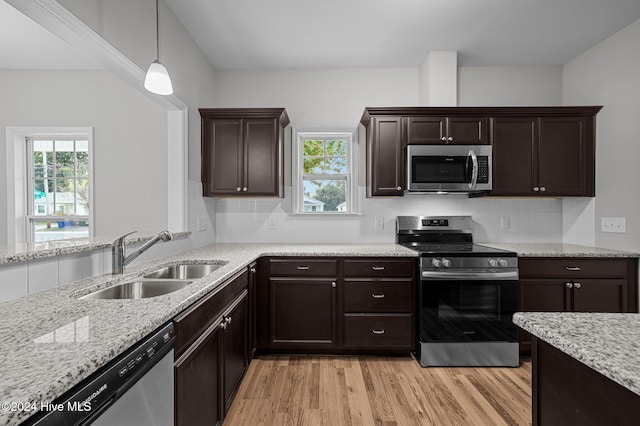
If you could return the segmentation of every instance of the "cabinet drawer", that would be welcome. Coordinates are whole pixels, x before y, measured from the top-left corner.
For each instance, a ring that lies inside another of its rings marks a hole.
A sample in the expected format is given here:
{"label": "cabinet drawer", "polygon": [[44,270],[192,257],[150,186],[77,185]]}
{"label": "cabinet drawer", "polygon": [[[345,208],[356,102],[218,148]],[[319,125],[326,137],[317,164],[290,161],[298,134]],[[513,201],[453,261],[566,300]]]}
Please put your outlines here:
{"label": "cabinet drawer", "polygon": [[344,314],[344,345],[347,347],[389,349],[411,349],[413,346],[413,314]]}
{"label": "cabinet drawer", "polygon": [[300,258],[296,259],[269,259],[270,276],[298,276],[333,277],[337,276],[338,267],[337,266],[337,260],[310,258]]}
{"label": "cabinet drawer", "polygon": [[226,283],[221,286],[221,290],[202,299],[178,315],[174,319],[176,334],[176,343],[175,347],[176,357],[177,359],[190,344],[198,338],[207,328],[211,324],[220,316],[227,307],[243,290],[248,288],[248,272],[245,271],[232,278]]}
{"label": "cabinet drawer", "polygon": [[344,260],[344,277],[361,277],[365,278],[376,277],[413,277],[414,273],[415,265],[414,259],[392,259],[382,258],[378,260],[374,259],[361,260],[351,259]]}
{"label": "cabinet drawer", "polygon": [[387,278],[385,279],[344,279],[343,302],[344,312],[413,312],[413,280],[408,278],[400,279]]}
{"label": "cabinet drawer", "polygon": [[623,259],[581,258],[519,258],[519,272],[521,278],[625,278],[627,275],[627,261]]}

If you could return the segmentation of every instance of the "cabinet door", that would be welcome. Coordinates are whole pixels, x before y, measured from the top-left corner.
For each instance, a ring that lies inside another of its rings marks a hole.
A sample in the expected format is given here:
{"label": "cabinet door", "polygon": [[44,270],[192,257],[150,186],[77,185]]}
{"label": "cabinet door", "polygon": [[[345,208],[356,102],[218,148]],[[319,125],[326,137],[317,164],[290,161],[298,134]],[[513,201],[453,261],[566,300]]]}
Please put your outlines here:
{"label": "cabinet door", "polygon": [[[519,294],[518,311],[529,312],[561,312],[570,310],[571,306],[571,289],[567,288],[566,284],[566,280],[558,279],[520,279],[519,284]],[[518,336],[520,353],[530,353],[531,349],[531,335],[518,327]]]}
{"label": "cabinet door", "polygon": [[336,342],[336,283],[334,279],[294,278],[273,278],[269,280],[270,294],[270,307],[269,311],[271,347],[290,348],[296,348],[333,347]]}
{"label": "cabinet door", "polygon": [[492,119],[492,158],[493,184],[492,195],[532,195],[536,194],[533,189],[536,185],[537,176],[536,161],[537,118],[533,117],[527,117],[509,118],[497,117]]}
{"label": "cabinet door", "polygon": [[243,176],[242,195],[257,195],[261,196],[270,195],[279,196],[279,166],[282,161],[281,157],[282,149],[279,143],[277,131],[277,121],[273,119],[243,119],[244,137],[244,151],[243,156],[245,166]]}
{"label": "cabinet door", "polygon": [[588,146],[587,140],[587,119],[583,117],[541,117],[539,124],[538,168],[539,172],[538,183],[541,195],[554,196],[594,196],[593,169],[593,147]]}
{"label": "cabinet door", "polygon": [[436,117],[412,117],[408,118],[408,123],[407,144],[442,144],[446,143],[446,117]]}
{"label": "cabinet door", "polygon": [[242,187],[243,159],[242,129],[241,120],[237,119],[220,120],[204,119],[203,124],[202,153],[203,157],[202,168],[203,191],[205,196],[227,194],[237,194]]}
{"label": "cabinet door", "polygon": [[221,423],[222,417],[219,388],[220,380],[220,343],[221,339],[220,328],[221,321],[213,323],[207,330],[175,363],[175,425],[180,426],[203,425],[216,425]]}
{"label": "cabinet door", "polygon": [[374,117],[371,122],[372,129],[369,133],[367,164],[368,172],[368,184],[369,196],[387,196],[402,195],[405,188],[406,178],[402,118],[398,117]]}
{"label": "cabinet door", "polygon": [[627,281],[623,279],[586,279],[573,282],[573,311],[578,312],[627,312],[627,302],[626,298],[627,292]]}
{"label": "cabinet door", "polygon": [[224,316],[224,337],[222,345],[223,361],[223,374],[225,410],[225,415],[229,408],[246,370],[248,365],[248,356],[249,352],[248,341],[248,293],[246,292],[241,298],[236,300],[230,310]]}
{"label": "cabinet door", "polygon": [[447,118],[447,143],[451,144],[472,145],[489,143],[488,136],[488,121],[487,117],[475,116],[457,116]]}

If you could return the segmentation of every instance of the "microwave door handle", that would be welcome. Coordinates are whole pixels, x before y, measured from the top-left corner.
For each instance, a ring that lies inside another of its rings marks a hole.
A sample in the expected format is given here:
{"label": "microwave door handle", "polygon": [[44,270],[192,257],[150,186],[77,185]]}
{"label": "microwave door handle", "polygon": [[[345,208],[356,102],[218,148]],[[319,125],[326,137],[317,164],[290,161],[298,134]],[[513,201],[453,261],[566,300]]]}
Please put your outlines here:
{"label": "microwave door handle", "polygon": [[473,150],[469,150],[469,157],[471,158],[472,164],[472,177],[469,186],[470,189],[475,189],[477,183],[478,173],[478,163],[477,156]]}

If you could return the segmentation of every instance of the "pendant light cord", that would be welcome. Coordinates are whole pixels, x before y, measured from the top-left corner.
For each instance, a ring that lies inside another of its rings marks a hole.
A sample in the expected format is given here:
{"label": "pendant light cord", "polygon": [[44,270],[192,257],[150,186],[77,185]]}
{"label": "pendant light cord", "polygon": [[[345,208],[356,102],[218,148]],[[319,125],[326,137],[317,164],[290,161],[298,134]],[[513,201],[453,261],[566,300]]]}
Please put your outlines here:
{"label": "pendant light cord", "polygon": [[159,60],[159,11],[158,4],[159,0],[156,0],[156,43],[157,53],[156,60],[160,61]]}

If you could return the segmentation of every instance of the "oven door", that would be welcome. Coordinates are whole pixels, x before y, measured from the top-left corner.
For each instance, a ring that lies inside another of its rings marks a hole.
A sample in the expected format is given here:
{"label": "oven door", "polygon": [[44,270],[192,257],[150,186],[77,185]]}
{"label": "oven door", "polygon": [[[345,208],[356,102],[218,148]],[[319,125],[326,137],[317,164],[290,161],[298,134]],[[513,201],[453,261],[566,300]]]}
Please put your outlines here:
{"label": "oven door", "polygon": [[420,286],[420,341],[424,343],[431,342],[517,342],[517,329],[511,319],[516,310],[518,289],[517,270],[514,271],[480,273],[474,272],[453,272],[423,271]]}

